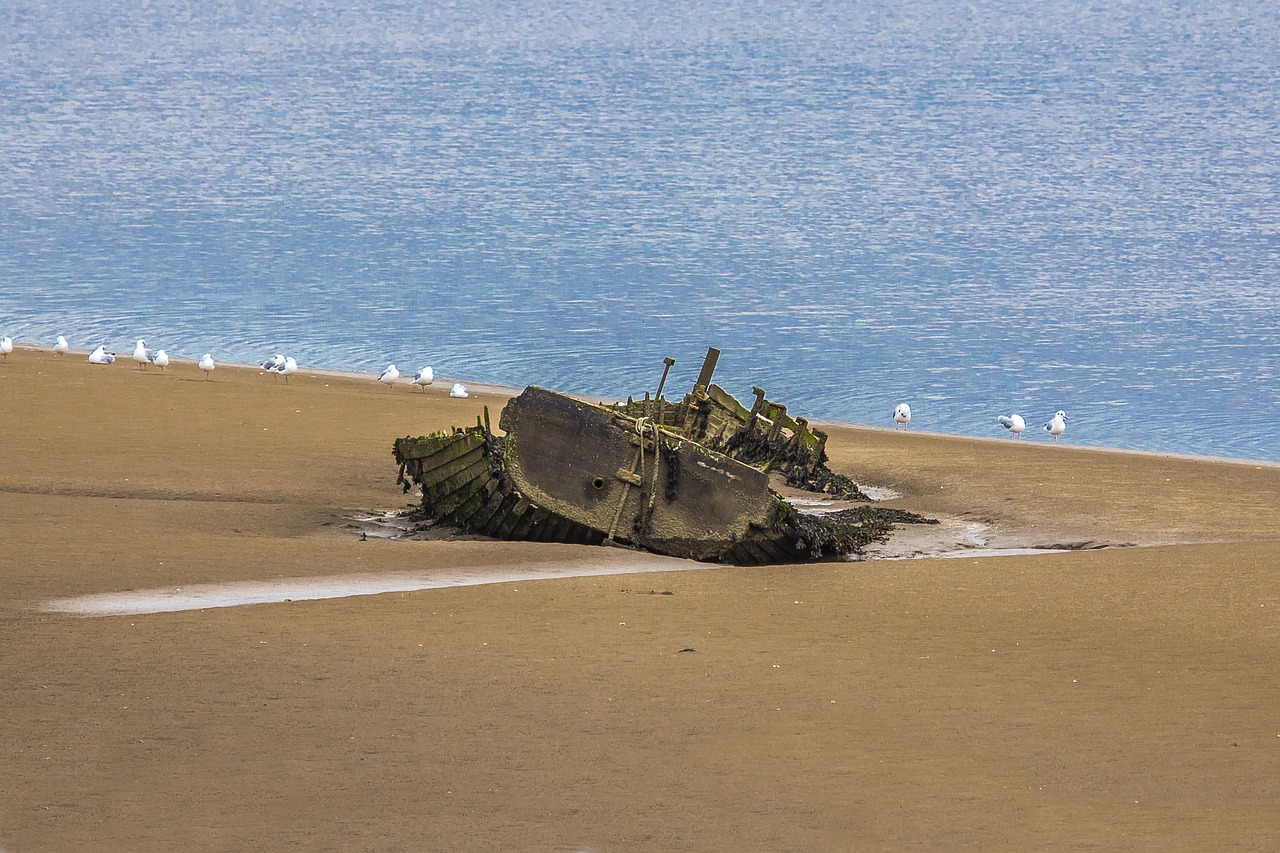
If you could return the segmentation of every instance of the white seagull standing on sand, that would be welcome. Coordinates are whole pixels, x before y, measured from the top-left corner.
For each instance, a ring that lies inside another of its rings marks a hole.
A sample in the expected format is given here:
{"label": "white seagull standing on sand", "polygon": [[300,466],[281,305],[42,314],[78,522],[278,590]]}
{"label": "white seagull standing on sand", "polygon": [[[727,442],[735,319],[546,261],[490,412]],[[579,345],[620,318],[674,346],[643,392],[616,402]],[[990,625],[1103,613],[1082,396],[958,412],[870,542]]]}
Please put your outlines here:
{"label": "white seagull standing on sand", "polygon": [[279,374],[279,369],[285,364],[286,358],[283,354],[277,353],[260,363],[260,366],[267,372],[273,374],[273,380],[278,382]]}
{"label": "white seagull standing on sand", "polygon": [[1025,419],[1016,413],[1009,416],[999,416],[996,421],[1004,427],[1016,438],[1020,438],[1026,426]]}
{"label": "white seagull standing on sand", "polygon": [[69,349],[69,344],[65,336],[59,335],[53,348],[56,357],[60,357],[66,354]]}
{"label": "white seagull standing on sand", "polygon": [[289,376],[295,374],[298,370],[298,366],[296,360],[291,356],[287,356],[279,366],[274,369],[277,375],[284,377],[287,385]]}
{"label": "white seagull standing on sand", "polygon": [[9,336],[0,337],[0,355],[7,361],[8,354],[12,353],[14,346],[13,341]]}
{"label": "white seagull standing on sand", "polygon": [[104,345],[100,345],[88,355],[88,360],[90,364],[108,365],[113,363],[116,357],[115,352],[107,352]]}
{"label": "white seagull standing on sand", "polygon": [[399,377],[400,373],[395,364],[393,363],[386,368],[378,378],[378,381],[387,385],[390,391],[392,390],[396,381]]}
{"label": "white seagull standing on sand", "polygon": [[138,363],[140,369],[144,369],[146,365],[154,361],[154,355],[151,350],[146,347],[144,338],[138,340],[132,355],[134,361]]}
{"label": "white seagull standing on sand", "polygon": [[425,366],[418,371],[413,380],[413,384],[421,387],[424,394],[426,390],[426,386],[433,384],[434,378],[433,369],[429,366]]}
{"label": "white seagull standing on sand", "polygon": [[161,349],[154,354],[153,363],[163,371],[168,366],[170,362],[169,356],[165,350]]}
{"label": "white seagull standing on sand", "polygon": [[467,398],[469,395],[465,386],[460,383],[455,383],[451,389],[449,396],[455,398]]}
{"label": "white seagull standing on sand", "polygon": [[905,402],[897,405],[892,414],[894,422],[899,426],[895,428],[902,428],[909,424],[911,417],[911,410],[909,405]]}
{"label": "white seagull standing on sand", "polygon": [[198,367],[205,372],[205,377],[208,381],[210,373],[216,369],[216,364],[210,353],[205,353],[198,363]]}
{"label": "white seagull standing on sand", "polygon": [[1061,434],[1065,431],[1068,418],[1064,411],[1059,410],[1049,422],[1045,424],[1044,429],[1050,433],[1056,442]]}

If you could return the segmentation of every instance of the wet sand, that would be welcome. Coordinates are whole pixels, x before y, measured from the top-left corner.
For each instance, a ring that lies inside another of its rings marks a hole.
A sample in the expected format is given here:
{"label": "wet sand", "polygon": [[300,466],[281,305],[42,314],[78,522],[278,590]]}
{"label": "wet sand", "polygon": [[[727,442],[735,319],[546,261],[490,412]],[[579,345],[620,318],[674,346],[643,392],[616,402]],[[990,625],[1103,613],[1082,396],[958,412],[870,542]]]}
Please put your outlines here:
{"label": "wet sand", "polygon": [[[448,384],[389,392],[367,377],[301,373],[286,385],[254,370],[220,367],[208,383],[190,362],[141,372],[126,360],[105,368],[22,348],[0,365],[0,658],[4,772],[0,774],[0,851],[80,850],[958,850],[1280,849],[1280,467],[834,426],[833,468],[900,495],[888,503],[945,519],[937,531],[909,530],[882,551],[903,556],[973,547],[969,556],[742,569],[695,566],[626,550],[496,542],[446,536],[420,541],[360,540],[357,518],[407,506],[390,453],[392,439],[474,420],[487,403],[496,419],[502,396],[448,399]],[[47,602],[134,591],[330,585],[422,576],[506,582],[96,618],[46,611]],[[1072,549],[1064,552],[983,557],[991,549]],[[577,569],[624,573],[536,579]]]}

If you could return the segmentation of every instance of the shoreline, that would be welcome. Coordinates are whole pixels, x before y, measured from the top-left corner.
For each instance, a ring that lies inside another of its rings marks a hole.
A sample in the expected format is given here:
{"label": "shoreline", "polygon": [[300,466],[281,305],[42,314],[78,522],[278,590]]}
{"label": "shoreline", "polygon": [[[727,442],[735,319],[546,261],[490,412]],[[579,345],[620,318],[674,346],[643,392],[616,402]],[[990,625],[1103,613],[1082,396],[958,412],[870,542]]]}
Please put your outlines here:
{"label": "shoreline", "polygon": [[995,436],[982,436],[921,430],[896,430],[890,427],[886,427],[858,424],[846,424],[834,421],[810,420],[810,425],[825,429],[831,427],[853,429],[870,432],[909,434],[938,439],[958,438],[979,442],[989,442],[999,445],[1010,444],[1016,446],[1060,447],[1108,454],[1135,455],[1186,461],[1195,461],[1261,467],[1280,468],[1280,462],[1268,460],[1151,450],[1094,445],[1072,444],[1065,440],[1056,444],[1050,441],[1034,441]]}
{"label": "shoreline", "polygon": [[[959,438],[980,442],[1011,443],[1015,446],[1060,446],[1080,450],[1117,454],[1130,454],[1189,461],[1200,461],[1263,467],[1280,468],[1280,461],[1234,457],[1094,445],[1069,444],[1069,440],[1058,444],[1041,440],[1022,440],[998,436],[981,436],[914,429],[900,430],[888,427],[810,418],[810,425],[823,429],[851,429],[868,432],[909,434],[930,438]],[[495,396],[517,396],[523,389],[499,384],[471,381],[462,378],[439,376],[434,380],[438,385],[461,383],[471,392]],[[375,372],[299,366],[298,374],[339,379],[370,379],[376,381],[379,374]],[[218,367],[257,371],[265,376],[261,365],[233,362],[217,362]],[[15,349],[50,354],[54,352],[52,347],[19,342],[15,340]],[[618,402],[624,399],[601,394],[574,394],[577,398],[598,402]],[[194,367],[199,359],[171,357],[171,365],[188,364]],[[127,353],[117,352],[117,360],[122,366],[131,361]],[[68,355],[87,357],[89,350],[68,349]],[[398,385],[411,385],[410,376],[403,375]]]}

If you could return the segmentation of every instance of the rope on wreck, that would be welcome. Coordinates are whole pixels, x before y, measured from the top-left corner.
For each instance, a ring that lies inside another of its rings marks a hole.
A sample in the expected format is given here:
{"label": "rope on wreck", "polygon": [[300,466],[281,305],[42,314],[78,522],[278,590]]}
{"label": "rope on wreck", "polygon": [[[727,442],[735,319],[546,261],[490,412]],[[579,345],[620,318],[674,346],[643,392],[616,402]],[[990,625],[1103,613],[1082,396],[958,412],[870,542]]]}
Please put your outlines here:
{"label": "rope on wreck", "polygon": [[646,510],[646,515],[651,515],[656,502],[656,489],[658,474],[658,468],[661,457],[661,450],[658,423],[649,417],[638,417],[635,426],[639,439],[639,474],[643,480],[645,469],[644,442],[646,426],[651,430],[654,447],[654,459],[652,467],[652,472],[649,478],[649,498]]}
{"label": "rope on wreck", "polygon": [[637,431],[640,436],[641,464],[640,473],[643,478],[644,472],[644,428],[647,424],[651,430],[654,447],[654,456],[649,485],[648,515],[651,516],[656,502],[656,491],[659,465],[661,458],[661,447],[658,423],[647,418],[640,418],[637,423]]}
{"label": "rope on wreck", "polygon": [[[656,499],[656,484],[658,473],[658,460],[660,458],[658,424],[648,417],[642,416],[636,419],[635,428],[639,437],[638,456],[638,473],[642,481],[645,473],[644,432],[646,425],[651,429],[655,446],[655,458],[649,488],[649,500],[647,510],[651,515]],[[612,541],[623,512],[631,483],[624,480],[615,514],[605,538]]]}
{"label": "rope on wreck", "polygon": [[[631,483],[623,479],[623,484],[620,490],[620,495],[617,507],[612,521],[606,534],[606,541],[612,541],[624,508]],[[639,447],[639,459],[642,472],[643,470],[643,438],[642,436]],[[642,417],[637,419],[637,430],[640,424],[646,419]]]}

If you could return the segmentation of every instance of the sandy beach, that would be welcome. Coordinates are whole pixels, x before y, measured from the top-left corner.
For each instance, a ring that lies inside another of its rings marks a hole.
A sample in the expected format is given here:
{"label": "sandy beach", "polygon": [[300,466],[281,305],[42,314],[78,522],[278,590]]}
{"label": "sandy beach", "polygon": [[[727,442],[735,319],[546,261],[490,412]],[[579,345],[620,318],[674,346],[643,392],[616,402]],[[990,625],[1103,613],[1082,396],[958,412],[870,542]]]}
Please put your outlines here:
{"label": "sandy beach", "polygon": [[[889,504],[942,519],[936,531],[905,530],[877,554],[917,557],[746,569],[699,565],[621,549],[499,542],[445,535],[422,541],[381,539],[367,520],[408,507],[390,451],[393,438],[473,422],[487,404],[496,422],[501,393],[449,399],[447,382],[421,392],[340,373],[299,373],[287,384],[252,368],[219,367],[209,380],[187,361],[161,372],[20,347],[0,365],[0,630],[1,714],[0,851],[304,850],[313,851],[1276,850],[1280,843],[1280,466],[1093,450],[1042,441],[982,440],[829,424],[831,468],[897,495]],[[146,592],[173,600],[193,590],[263,603],[93,617],[65,611],[84,597]],[[983,557],[991,549],[1038,549],[1046,553]]]}

